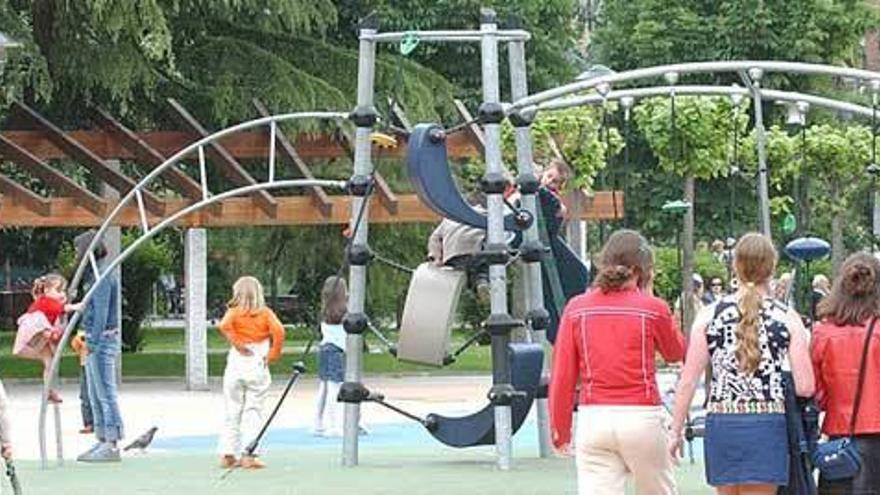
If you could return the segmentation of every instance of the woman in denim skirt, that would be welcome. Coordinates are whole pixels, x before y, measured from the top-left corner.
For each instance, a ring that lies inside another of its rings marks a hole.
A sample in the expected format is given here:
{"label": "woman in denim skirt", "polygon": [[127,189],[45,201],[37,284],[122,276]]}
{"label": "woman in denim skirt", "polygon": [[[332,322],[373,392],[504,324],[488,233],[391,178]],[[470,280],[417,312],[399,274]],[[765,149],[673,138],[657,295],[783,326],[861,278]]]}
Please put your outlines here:
{"label": "woman in denim skirt", "polygon": [[775,495],[777,487],[788,484],[789,474],[787,434],[784,403],[783,368],[790,361],[797,396],[811,396],[814,391],[814,380],[810,361],[807,333],[798,313],[772,298],[769,283],[776,267],[777,254],[771,241],[761,234],[751,233],[740,239],[736,246],[734,264],[740,287],[736,293],[724,297],[701,312],[694,323],[685,365],[677,390],[669,453],[676,455],[681,445],[683,426],[697,385],[707,366],[711,366],[712,376],[709,391],[705,437],[705,466],[707,481],[722,495]]}

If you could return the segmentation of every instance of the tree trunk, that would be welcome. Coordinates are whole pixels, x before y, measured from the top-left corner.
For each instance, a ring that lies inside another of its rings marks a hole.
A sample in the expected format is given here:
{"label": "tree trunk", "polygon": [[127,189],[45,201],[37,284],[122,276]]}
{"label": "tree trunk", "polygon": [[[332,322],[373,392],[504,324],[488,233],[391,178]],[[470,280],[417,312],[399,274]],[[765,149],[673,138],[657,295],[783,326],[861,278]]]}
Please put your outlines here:
{"label": "tree trunk", "polygon": [[[846,209],[839,204],[834,206],[834,210],[831,225],[832,268],[834,278],[838,275],[840,267],[844,261],[845,251],[843,231]],[[833,180],[831,184],[831,198],[840,198],[840,184],[838,180]]]}
{"label": "tree trunk", "polygon": [[683,249],[682,276],[682,301],[681,308],[683,331],[688,336],[694,317],[695,309],[693,303],[693,297],[694,293],[692,280],[694,268],[694,211],[695,189],[695,179],[692,174],[685,177],[684,192],[685,200],[692,206],[685,211],[683,219],[683,232],[682,241]]}

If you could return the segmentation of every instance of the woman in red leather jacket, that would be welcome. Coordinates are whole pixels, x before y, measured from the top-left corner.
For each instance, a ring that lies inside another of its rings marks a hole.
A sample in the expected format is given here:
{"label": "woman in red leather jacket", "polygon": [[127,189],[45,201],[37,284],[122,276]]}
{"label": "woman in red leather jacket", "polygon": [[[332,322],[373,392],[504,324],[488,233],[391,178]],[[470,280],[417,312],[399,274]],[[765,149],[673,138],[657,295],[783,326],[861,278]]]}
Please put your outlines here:
{"label": "woman in red leather jacket", "polygon": [[[849,257],[842,266],[831,292],[818,306],[818,314],[821,320],[814,332],[811,353],[816,378],[817,398],[821,408],[826,412],[821,431],[831,438],[849,435],[860,365],[869,324],[873,318],[880,317],[880,261],[868,253],[858,253]],[[857,446],[862,458],[862,468],[853,480],[838,481],[820,480],[820,493],[825,495],[836,494],[880,494],[880,320],[870,341],[866,361],[865,378],[854,430]]]}

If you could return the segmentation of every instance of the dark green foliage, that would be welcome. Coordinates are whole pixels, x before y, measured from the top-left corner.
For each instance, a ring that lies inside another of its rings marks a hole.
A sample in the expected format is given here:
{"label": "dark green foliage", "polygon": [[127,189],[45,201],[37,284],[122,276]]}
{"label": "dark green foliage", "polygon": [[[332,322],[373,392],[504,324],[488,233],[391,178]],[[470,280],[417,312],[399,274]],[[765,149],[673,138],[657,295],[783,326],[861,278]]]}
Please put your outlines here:
{"label": "dark green foliage", "polygon": [[[144,243],[123,263],[122,272],[122,336],[123,350],[127,352],[138,352],[143,345],[144,333],[143,321],[152,307],[153,295],[153,288],[162,273],[171,269],[172,256],[170,248],[162,241],[154,239]],[[140,235],[132,233],[123,234],[122,245],[124,249],[136,240]]]}

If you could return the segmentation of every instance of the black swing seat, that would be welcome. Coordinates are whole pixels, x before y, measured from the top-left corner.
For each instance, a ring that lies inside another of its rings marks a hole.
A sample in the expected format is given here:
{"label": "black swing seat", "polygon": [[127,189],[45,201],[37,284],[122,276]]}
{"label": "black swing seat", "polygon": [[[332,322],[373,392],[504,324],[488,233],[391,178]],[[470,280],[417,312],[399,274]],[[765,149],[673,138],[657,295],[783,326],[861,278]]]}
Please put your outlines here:
{"label": "black swing seat", "polygon": [[[511,405],[512,413],[512,429],[514,433],[521,427],[527,417],[540,385],[543,360],[543,348],[540,344],[512,343],[508,345],[508,354],[511,372],[511,382],[514,389],[525,394],[524,396],[515,396]],[[449,446],[460,448],[494,444],[495,440],[494,425],[494,406],[490,404],[469,416],[453,417],[431,414],[426,418],[426,429],[439,441]]]}

